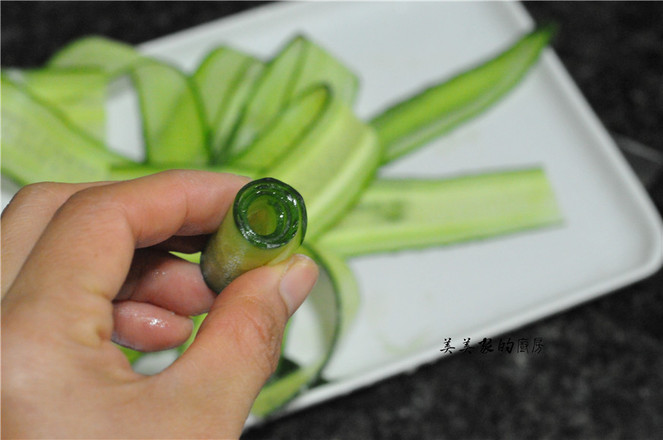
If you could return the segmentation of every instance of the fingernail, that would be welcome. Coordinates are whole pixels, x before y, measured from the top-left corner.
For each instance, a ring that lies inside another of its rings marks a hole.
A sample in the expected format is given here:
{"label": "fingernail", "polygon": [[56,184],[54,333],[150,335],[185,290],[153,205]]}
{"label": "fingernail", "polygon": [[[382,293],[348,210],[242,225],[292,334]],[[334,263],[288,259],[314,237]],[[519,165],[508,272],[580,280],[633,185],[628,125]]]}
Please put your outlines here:
{"label": "fingernail", "polygon": [[312,289],[318,277],[318,269],[316,264],[310,257],[300,254],[296,254],[289,260],[279,285],[279,292],[288,307],[289,316],[293,314],[297,308],[301,305]]}

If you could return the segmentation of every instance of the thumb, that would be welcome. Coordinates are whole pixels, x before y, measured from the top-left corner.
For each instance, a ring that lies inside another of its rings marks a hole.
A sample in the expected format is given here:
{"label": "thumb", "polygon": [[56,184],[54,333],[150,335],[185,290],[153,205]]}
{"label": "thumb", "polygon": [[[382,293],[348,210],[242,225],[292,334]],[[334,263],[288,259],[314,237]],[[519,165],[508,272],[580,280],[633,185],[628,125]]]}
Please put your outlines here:
{"label": "thumb", "polygon": [[166,373],[178,375],[174,382],[186,388],[185,394],[195,393],[206,402],[206,407],[212,412],[228,407],[229,403],[246,417],[259,391],[275,369],[278,362],[284,329],[288,319],[301,304],[313,287],[317,279],[318,269],[314,261],[303,255],[295,255],[288,260],[273,266],[265,266],[250,271],[234,280],[217,298],[203,324],[194,342]]}

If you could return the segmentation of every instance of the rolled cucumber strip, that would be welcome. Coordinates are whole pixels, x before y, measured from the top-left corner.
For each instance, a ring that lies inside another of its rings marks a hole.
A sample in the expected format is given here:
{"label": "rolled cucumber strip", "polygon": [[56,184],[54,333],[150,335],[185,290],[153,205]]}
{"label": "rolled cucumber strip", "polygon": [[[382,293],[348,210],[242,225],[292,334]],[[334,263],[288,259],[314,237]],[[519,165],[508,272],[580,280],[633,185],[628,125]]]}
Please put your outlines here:
{"label": "rolled cucumber strip", "polygon": [[240,190],[219,228],[211,237],[201,255],[200,264],[203,276],[208,286],[217,293],[221,292],[229,283],[244,272],[266,264],[276,264],[285,260],[293,254],[303,242],[307,226],[306,208],[302,196],[291,186],[275,179],[267,178],[250,182]]}
{"label": "rolled cucumber strip", "polygon": [[391,107],[372,119],[371,123],[376,130],[383,149],[382,163],[388,163],[410,152],[431,140],[455,128],[467,120],[485,111],[515,86],[532,67],[550,40],[554,32],[554,27],[545,27],[531,32],[520,39],[506,51],[476,67],[419,93],[414,96]]}
{"label": "rolled cucumber strip", "polygon": [[429,247],[464,241],[481,239],[561,223],[562,215],[551,185],[542,168],[464,176],[450,179],[413,180],[403,179],[376,179],[361,197],[357,205],[336,225],[317,240],[320,245],[346,257],[372,253]]}

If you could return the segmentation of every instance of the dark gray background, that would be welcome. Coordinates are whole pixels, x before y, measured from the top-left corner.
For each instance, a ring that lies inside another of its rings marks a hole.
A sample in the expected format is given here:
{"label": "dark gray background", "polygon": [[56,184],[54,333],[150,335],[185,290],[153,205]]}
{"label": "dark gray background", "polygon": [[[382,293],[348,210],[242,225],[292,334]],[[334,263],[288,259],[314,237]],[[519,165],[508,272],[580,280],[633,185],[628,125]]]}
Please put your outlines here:
{"label": "dark gray background", "polygon": [[[543,351],[539,356],[498,353],[453,356],[314,407],[249,431],[244,438],[359,439],[573,438],[592,439],[606,438],[641,439],[659,438],[663,428],[663,274],[661,270],[653,277],[574,309],[504,335],[513,338],[543,338]],[[613,133],[629,136],[663,154],[663,2],[538,2],[525,4],[537,22],[558,22],[561,30],[553,46],[606,127]],[[100,34],[136,44],[258,5],[253,3],[215,2],[2,2],[2,66],[38,67],[59,47],[83,34]],[[660,178],[649,189],[660,213],[663,207],[663,182]]]}

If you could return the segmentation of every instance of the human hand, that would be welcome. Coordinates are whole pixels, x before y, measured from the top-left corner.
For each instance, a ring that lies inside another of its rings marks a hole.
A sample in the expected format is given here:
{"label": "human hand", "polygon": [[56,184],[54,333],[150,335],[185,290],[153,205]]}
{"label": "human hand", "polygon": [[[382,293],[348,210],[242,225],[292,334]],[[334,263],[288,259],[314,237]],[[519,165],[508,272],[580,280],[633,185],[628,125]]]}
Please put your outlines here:
{"label": "human hand", "polygon": [[[168,254],[170,250],[189,252],[201,249],[204,235],[215,231],[245,179],[233,175],[175,170],[127,182],[86,184],[37,184],[21,190],[2,214],[2,431],[5,438],[47,437],[124,438],[238,438],[255,397],[277,364],[285,322],[306,297],[317,277],[317,266],[307,257],[295,256],[281,264],[254,269],[238,278],[218,296],[207,288],[197,266]],[[112,340],[146,351],[175,347],[187,339],[193,327],[189,315],[210,311],[194,343],[179,359],[158,375],[144,376],[135,372]]]}

